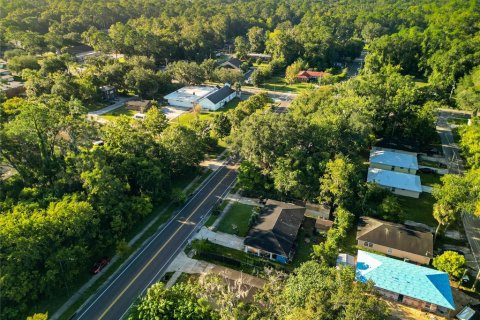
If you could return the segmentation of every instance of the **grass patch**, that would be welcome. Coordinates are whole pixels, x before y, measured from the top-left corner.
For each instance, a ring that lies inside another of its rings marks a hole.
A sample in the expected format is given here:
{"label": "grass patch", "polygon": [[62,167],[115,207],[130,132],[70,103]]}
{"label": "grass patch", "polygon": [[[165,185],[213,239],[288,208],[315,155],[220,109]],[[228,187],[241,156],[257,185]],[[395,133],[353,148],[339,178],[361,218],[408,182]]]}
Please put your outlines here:
{"label": "grass patch", "polygon": [[273,91],[285,92],[300,93],[306,90],[310,90],[314,89],[320,85],[314,83],[302,82],[290,84],[286,83],[284,78],[280,76],[273,76],[265,82],[259,86],[259,88],[268,90]]}
{"label": "grass patch", "polygon": [[433,216],[433,205],[435,201],[434,197],[430,194],[423,192],[418,199],[414,198],[394,195],[398,198],[400,204],[404,211],[401,217],[402,220],[409,220],[425,224],[431,227],[436,227],[437,223]]}
{"label": "grass patch", "polygon": [[225,208],[228,204],[229,202],[228,200],[224,200],[220,205],[212,210],[212,212],[209,217],[205,224],[205,228],[206,226],[207,228],[213,225]]}
{"label": "grass patch", "polygon": [[[322,238],[321,236],[315,234],[315,223],[316,219],[312,218],[306,217],[302,225],[297,238],[296,243],[296,249],[292,264],[293,267],[298,267],[303,263],[307,261],[311,260],[311,256],[313,252],[313,245],[319,243]],[[304,240],[309,239],[306,241]]]}
{"label": "grass patch", "polygon": [[420,176],[421,182],[422,185],[431,186],[435,185],[436,184],[442,184],[441,180],[441,175],[437,174],[431,174],[419,173],[418,175]]}
{"label": "grass patch", "polygon": [[[230,234],[235,234],[243,237],[247,235],[249,228],[249,220],[255,207],[250,205],[243,204],[236,202],[232,204],[232,205],[228,211],[220,222],[217,229],[218,231]],[[234,224],[238,228],[234,229]]]}
{"label": "grass patch", "polygon": [[212,121],[216,114],[223,113],[235,108],[241,101],[239,98],[234,98],[221,108],[217,110],[213,111],[203,111],[199,113],[187,112],[182,114],[172,121],[172,123],[176,123],[181,125],[190,126],[191,122],[192,122],[196,119],[203,121]]}
{"label": "grass patch", "polygon": [[111,121],[122,115],[125,115],[131,118],[137,113],[139,112],[135,110],[130,110],[128,109],[124,106],[121,107],[105,114],[101,116],[103,118],[107,120]]}

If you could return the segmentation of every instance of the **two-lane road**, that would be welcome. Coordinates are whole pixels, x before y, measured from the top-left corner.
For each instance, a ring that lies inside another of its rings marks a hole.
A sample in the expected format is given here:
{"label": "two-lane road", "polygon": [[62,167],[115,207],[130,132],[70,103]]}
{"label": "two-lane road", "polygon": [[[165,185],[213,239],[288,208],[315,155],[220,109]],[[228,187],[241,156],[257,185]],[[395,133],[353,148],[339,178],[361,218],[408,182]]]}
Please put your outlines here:
{"label": "two-lane road", "polygon": [[146,289],[161,277],[169,264],[192,236],[196,230],[203,217],[208,214],[217,201],[226,195],[236,179],[236,172],[232,166],[222,166],[205,182],[201,188],[169,222],[150,239],[148,243],[131,258],[128,263],[85,304],[72,319],[90,320],[94,319],[117,320],[125,316],[129,308],[138,296],[144,293]]}

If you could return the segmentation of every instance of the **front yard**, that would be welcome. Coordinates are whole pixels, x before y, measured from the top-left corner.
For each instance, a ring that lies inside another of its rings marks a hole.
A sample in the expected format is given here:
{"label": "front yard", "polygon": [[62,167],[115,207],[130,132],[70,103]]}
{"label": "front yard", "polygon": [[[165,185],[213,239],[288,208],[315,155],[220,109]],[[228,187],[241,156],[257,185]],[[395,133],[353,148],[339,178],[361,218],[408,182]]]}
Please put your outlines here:
{"label": "front yard", "polygon": [[319,85],[315,83],[302,82],[290,84],[286,83],[284,78],[280,76],[273,76],[260,85],[259,88],[268,89],[266,90],[284,92],[300,93],[303,91],[313,89]]}
{"label": "front yard", "polygon": [[221,232],[237,235],[241,237],[245,237],[248,233],[249,229],[249,222],[255,206],[248,205],[236,202],[234,202],[228,211],[222,219],[218,225],[217,230]]}
{"label": "front yard", "polygon": [[105,114],[101,116],[103,118],[107,120],[111,121],[122,115],[126,115],[130,118],[131,118],[139,111],[131,110],[127,109],[126,106],[123,106],[119,108]]}

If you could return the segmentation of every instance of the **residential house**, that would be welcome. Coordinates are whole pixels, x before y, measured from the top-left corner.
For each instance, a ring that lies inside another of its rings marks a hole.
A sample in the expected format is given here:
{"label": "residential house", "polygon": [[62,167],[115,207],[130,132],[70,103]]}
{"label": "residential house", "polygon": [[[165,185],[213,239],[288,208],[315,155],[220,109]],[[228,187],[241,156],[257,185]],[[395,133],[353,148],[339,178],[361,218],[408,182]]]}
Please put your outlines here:
{"label": "residential house", "polygon": [[237,70],[241,72],[243,72],[241,68],[242,62],[241,60],[232,57],[232,58],[229,59],[221,64],[220,65],[219,67],[224,68],[232,69]]}
{"label": "residential house", "polygon": [[392,149],[373,148],[370,154],[370,167],[386,170],[390,170],[404,173],[415,174],[419,167],[418,166],[417,153],[408,152]]}
{"label": "residential house", "polygon": [[0,68],[0,76],[4,76],[9,75],[11,74],[9,70],[8,69]]}
{"label": "residential house", "polygon": [[100,53],[96,51],[91,47],[87,45],[82,44],[80,45],[74,46],[64,49],[63,51],[73,56],[77,61],[78,62],[84,62],[88,57],[92,57],[100,55],[98,54]]}
{"label": "residential house", "polygon": [[319,80],[317,79],[327,76],[331,75],[330,74],[325,72],[314,71],[306,70],[302,70],[297,74],[297,78],[299,81],[306,82],[315,82]]}
{"label": "residential house", "polygon": [[315,229],[320,232],[326,232],[330,229],[332,228],[334,222],[331,220],[324,219],[322,218],[317,218],[315,222]]}
{"label": "residential house", "polygon": [[148,111],[151,108],[152,104],[150,100],[130,100],[125,103],[125,107],[129,110],[132,110],[137,111],[140,113],[144,113]]}
{"label": "residential house", "polygon": [[22,95],[26,90],[25,86],[23,82],[13,81],[6,83],[0,83],[0,90],[4,93],[7,98],[11,98],[13,97]]}
{"label": "residential house", "polygon": [[386,170],[375,168],[368,168],[367,182],[376,183],[381,186],[388,189],[395,194],[416,198],[419,198],[420,194],[422,191],[420,177],[416,175],[408,174],[395,171]]}
{"label": "residential house", "polygon": [[244,74],[243,78],[243,82],[246,84],[253,84],[252,81],[251,76],[252,74],[255,70],[255,68],[251,68]]}
{"label": "residential house", "polygon": [[307,202],[305,205],[306,208],[305,212],[305,216],[307,217],[316,218],[314,219],[320,218],[328,220],[330,217],[330,213],[331,207],[324,203],[318,204],[316,204]]}
{"label": "residential house", "polygon": [[449,280],[448,274],[437,270],[420,266],[414,264],[364,251],[359,249],[356,264],[356,280],[362,282],[373,281],[375,287],[380,294],[387,298],[412,307],[426,311],[445,315],[451,310],[455,310],[455,305]]}
{"label": "residential house", "polygon": [[272,259],[282,263],[286,263],[292,259],[295,251],[295,242],[304,218],[305,208],[297,205],[273,200],[268,200],[263,208],[258,220],[257,224],[252,227],[244,241],[245,248],[245,252],[254,254]]}
{"label": "residential house", "polygon": [[169,105],[171,106],[185,108],[192,108],[199,103],[201,99],[218,89],[214,87],[204,86],[188,86],[179,89],[165,96],[164,99],[167,100]]}
{"label": "residential house", "polygon": [[416,263],[428,265],[433,256],[433,234],[428,231],[422,231],[411,228],[401,224],[383,221],[368,217],[362,216],[359,220],[357,227],[357,241],[358,247],[364,247],[368,249],[402,259],[406,259]]}
{"label": "residential house", "polygon": [[237,92],[231,88],[230,84],[225,84],[223,87],[212,92],[207,95],[199,101],[199,105],[206,110],[213,111],[217,110],[222,107],[227,103],[237,96]]}
{"label": "residential house", "polygon": [[0,69],[6,69],[7,67],[7,63],[4,59],[0,59]]}
{"label": "residential house", "polygon": [[114,86],[106,85],[104,86],[102,86],[99,88],[102,96],[102,99],[106,101],[111,101],[116,99],[117,95],[117,94],[116,90]]}

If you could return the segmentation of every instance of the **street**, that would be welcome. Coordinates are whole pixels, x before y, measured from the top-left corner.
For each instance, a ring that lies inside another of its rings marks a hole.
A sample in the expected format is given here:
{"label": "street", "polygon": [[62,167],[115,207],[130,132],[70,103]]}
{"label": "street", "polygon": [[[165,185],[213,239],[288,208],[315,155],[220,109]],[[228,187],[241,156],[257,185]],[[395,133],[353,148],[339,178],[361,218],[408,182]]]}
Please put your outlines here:
{"label": "street", "polygon": [[233,167],[228,165],[222,165],[204,184],[199,190],[171,220],[161,229],[134,255],[124,265],[94,296],[76,313],[72,319],[113,319],[118,320],[125,316],[132,304],[140,296],[156,281],[160,280],[169,264],[184,247],[188,241],[203,223],[203,219],[220,199],[226,195],[236,179],[237,174]]}
{"label": "street", "polygon": [[[451,117],[458,117],[458,112],[444,110],[438,111],[437,130],[441,138],[443,153],[447,160],[448,169],[450,174],[462,174],[464,170],[463,162],[460,156],[460,151],[456,143],[455,143],[451,129],[448,123],[448,119]],[[462,220],[467,238],[473,255],[475,260],[475,264],[470,264],[470,266],[476,266],[476,271],[480,270],[480,265],[479,261],[480,257],[480,218],[474,216],[465,212],[462,216]]]}

